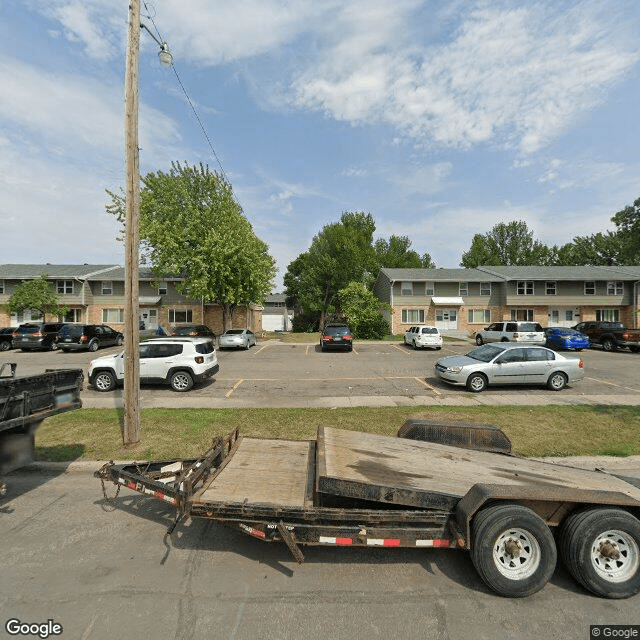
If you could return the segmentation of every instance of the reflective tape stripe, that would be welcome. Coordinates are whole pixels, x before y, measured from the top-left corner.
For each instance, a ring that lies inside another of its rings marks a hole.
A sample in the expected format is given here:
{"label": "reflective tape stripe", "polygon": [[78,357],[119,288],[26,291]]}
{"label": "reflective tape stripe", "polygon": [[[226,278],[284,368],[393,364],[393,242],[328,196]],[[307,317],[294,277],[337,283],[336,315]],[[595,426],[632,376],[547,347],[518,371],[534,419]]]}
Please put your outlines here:
{"label": "reflective tape stripe", "polygon": [[451,546],[450,540],[444,539],[437,539],[433,540],[416,540],[416,547],[439,547],[446,548]]}
{"label": "reflective tape stripe", "polygon": [[353,540],[349,538],[341,538],[331,537],[319,536],[319,542],[325,544],[347,545],[351,545],[353,542]]}
{"label": "reflective tape stripe", "polygon": [[367,546],[400,546],[400,539],[367,539]]}

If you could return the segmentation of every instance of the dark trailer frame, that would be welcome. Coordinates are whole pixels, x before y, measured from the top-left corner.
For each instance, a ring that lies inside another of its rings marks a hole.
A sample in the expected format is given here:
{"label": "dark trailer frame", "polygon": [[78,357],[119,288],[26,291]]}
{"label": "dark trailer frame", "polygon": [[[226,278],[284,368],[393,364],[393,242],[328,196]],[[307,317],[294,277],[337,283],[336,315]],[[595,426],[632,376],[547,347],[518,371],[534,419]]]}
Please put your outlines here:
{"label": "dark trailer frame", "polygon": [[432,547],[468,549],[480,576],[495,592],[512,597],[527,596],[543,587],[556,569],[557,550],[552,528],[558,529],[561,554],[571,573],[585,587],[600,596],[620,598],[640,592],[640,481],[511,456],[509,439],[495,427],[411,421],[394,437],[319,427],[316,441],[273,440],[242,437],[238,429],[213,441],[213,446],[202,457],[104,466],[95,476],[175,505],[178,512],[170,533],[183,517],[206,518],[230,525],[262,541],[283,541],[299,563],[305,559],[299,545],[326,545],[371,547]]}

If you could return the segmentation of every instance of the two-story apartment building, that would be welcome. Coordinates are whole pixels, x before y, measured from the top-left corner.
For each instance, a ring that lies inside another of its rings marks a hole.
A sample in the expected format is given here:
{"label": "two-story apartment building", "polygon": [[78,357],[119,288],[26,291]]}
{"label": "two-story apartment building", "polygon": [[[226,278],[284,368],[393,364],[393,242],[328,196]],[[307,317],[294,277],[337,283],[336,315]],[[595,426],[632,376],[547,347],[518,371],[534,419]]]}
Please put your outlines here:
{"label": "two-story apartment building", "polygon": [[[27,310],[20,314],[9,314],[5,306],[17,285],[24,281],[38,278],[45,274],[59,296],[59,302],[68,308],[68,313],[58,321],[97,324],[107,324],[118,330],[124,329],[125,281],[124,267],[116,265],[40,265],[6,264],[0,266],[0,326],[16,326],[22,323],[39,319],[37,312]],[[165,277],[158,279],[150,270],[141,268],[139,274],[139,310],[141,326],[153,332],[160,324],[165,328],[186,323],[205,324],[218,334],[224,331],[222,307],[216,304],[206,304],[201,300],[193,300],[178,292],[177,286],[182,280],[178,277]],[[249,305],[237,308],[233,320],[233,326],[260,330],[262,305]],[[58,318],[45,318],[52,321]]]}
{"label": "two-story apartment building", "polygon": [[443,331],[471,335],[493,321],[514,319],[535,321],[544,326],[572,326],[583,320],[605,320],[620,321],[632,328],[638,327],[640,266],[608,267],[576,266],[567,267],[509,266],[482,267],[474,269],[382,269],[374,286],[374,291],[380,300],[389,304],[393,311],[387,315],[390,321],[392,334],[402,334],[408,326],[419,324],[433,324]]}

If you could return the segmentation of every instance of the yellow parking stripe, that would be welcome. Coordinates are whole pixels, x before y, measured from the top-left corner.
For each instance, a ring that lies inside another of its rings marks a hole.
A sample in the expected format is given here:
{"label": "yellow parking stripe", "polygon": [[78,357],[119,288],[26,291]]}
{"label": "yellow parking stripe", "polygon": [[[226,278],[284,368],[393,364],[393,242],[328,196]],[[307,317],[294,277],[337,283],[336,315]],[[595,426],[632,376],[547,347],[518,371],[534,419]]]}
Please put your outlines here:
{"label": "yellow parking stripe", "polygon": [[237,389],[244,381],[244,379],[239,379],[233,386],[225,395],[226,398],[229,398]]}

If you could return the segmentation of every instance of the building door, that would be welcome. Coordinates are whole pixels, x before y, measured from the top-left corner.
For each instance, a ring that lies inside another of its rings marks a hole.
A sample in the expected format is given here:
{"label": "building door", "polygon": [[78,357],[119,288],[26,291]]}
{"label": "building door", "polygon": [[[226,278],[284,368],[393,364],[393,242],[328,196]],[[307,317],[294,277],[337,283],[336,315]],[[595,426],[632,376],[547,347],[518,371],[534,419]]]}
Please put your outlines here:
{"label": "building door", "polygon": [[457,319],[457,309],[445,309],[437,308],[435,316],[436,318],[436,327],[441,330],[457,330],[458,326]]}
{"label": "building door", "polygon": [[558,307],[558,308],[549,308],[549,326],[554,327],[573,327],[578,321],[578,309],[573,307]]}
{"label": "building door", "polygon": [[140,328],[149,331],[155,331],[157,328],[157,309],[153,308],[145,308],[140,310]]}

